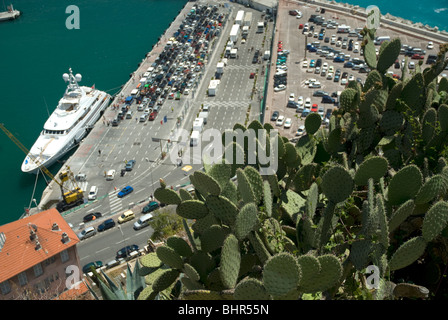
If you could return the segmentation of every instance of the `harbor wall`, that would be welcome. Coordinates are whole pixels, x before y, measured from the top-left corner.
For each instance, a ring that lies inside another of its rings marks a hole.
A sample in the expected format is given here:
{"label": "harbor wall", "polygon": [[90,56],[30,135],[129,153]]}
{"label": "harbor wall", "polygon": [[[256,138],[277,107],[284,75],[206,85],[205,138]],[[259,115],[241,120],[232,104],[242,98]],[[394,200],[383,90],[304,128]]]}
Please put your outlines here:
{"label": "harbor wall", "polygon": [[[437,27],[426,26],[418,22],[414,23],[411,21],[397,17],[392,16],[387,13],[381,15],[381,22],[380,27],[387,27],[401,33],[408,33],[411,35],[428,41],[432,40],[436,43],[441,43],[448,42],[448,32],[444,31],[439,31]],[[358,6],[345,3],[338,3],[334,1],[322,0],[284,0],[291,4],[310,4],[319,6],[342,13],[351,15],[352,17],[366,20],[367,15],[365,9]]]}

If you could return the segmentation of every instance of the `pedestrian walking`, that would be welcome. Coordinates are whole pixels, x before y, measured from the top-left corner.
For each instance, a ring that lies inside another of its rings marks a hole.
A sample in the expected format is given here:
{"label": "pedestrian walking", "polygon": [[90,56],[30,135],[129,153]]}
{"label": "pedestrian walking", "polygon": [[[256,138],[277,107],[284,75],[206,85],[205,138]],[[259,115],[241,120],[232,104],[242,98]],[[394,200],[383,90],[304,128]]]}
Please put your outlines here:
{"label": "pedestrian walking", "polygon": [[101,150],[99,148],[98,152],[100,156],[101,154]]}

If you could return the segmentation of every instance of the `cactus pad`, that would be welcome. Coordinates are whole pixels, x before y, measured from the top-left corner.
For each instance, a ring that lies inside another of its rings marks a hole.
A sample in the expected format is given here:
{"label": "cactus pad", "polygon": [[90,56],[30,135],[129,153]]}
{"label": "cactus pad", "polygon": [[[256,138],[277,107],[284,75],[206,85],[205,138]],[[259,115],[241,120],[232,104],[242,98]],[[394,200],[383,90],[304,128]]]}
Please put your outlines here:
{"label": "cactus pad", "polygon": [[388,202],[393,205],[399,205],[412,198],[416,195],[420,188],[422,184],[423,177],[421,171],[417,166],[413,165],[409,165],[404,167],[392,177],[388,187]]}
{"label": "cactus pad", "polygon": [[262,197],[263,193],[262,187],[263,183],[263,180],[259,172],[255,168],[251,166],[248,166],[244,168],[244,172],[251,187],[254,194],[256,203],[259,203]]}
{"label": "cactus pad", "polygon": [[253,203],[248,203],[241,209],[236,218],[235,225],[235,233],[236,237],[240,240],[244,239],[248,234],[250,232],[254,230],[257,225],[258,221],[257,215],[258,213],[257,206]]}
{"label": "cactus pad", "polygon": [[171,189],[163,188],[160,187],[156,189],[154,193],[154,197],[162,203],[168,204],[172,204],[176,205],[180,203],[182,201],[180,197],[175,191]]}
{"label": "cactus pad", "polygon": [[154,283],[152,285],[153,290],[157,292],[160,292],[166,289],[172,285],[176,280],[179,275],[179,271],[175,269],[167,269],[162,272],[159,276],[159,277],[155,279]]}
{"label": "cactus pad", "polygon": [[307,133],[312,135],[316,133],[319,128],[320,128],[322,121],[321,116],[316,113],[311,113],[306,117],[305,122],[305,128]]}
{"label": "cactus pad", "polygon": [[427,243],[423,237],[419,236],[409,240],[400,246],[397,250],[392,256],[389,262],[389,267],[391,271],[397,270],[408,266],[414,262],[424,253]]}
{"label": "cactus pad", "polygon": [[377,181],[386,174],[388,167],[388,163],[387,159],[378,156],[374,156],[363,161],[356,172],[354,179],[355,184],[360,186],[367,185],[368,179],[372,178]]}
{"label": "cactus pad", "polygon": [[167,239],[167,245],[173,249],[181,256],[186,257],[190,257],[193,253],[190,246],[184,239],[177,236],[172,236]]}
{"label": "cactus pad", "polygon": [[199,219],[205,217],[209,212],[209,211],[204,203],[198,200],[188,200],[181,202],[176,208],[176,213],[180,216],[187,219]]}
{"label": "cactus pad", "polygon": [[417,194],[415,200],[415,204],[421,204],[429,202],[439,195],[446,193],[447,187],[446,183],[442,175],[433,175],[430,179],[426,181]]}
{"label": "cactus pad", "polygon": [[219,196],[209,195],[206,199],[206,205],[209,210],[216,218],[220,220],[224,223],[229,225],[234,223],[235,220],[238,213],[238,209],[235,204],[225,197]]}
{"label": "cactus pad", "polygon": [[195,171],[193,175],[195,177],[191,180],[196,189],[204,196],[209,195],[207,194],[218,195],[221,193],[221,188],[218,182],[208,174],[201,171]]}
{"label": "cactus pad", "polygon": [[140,262],[142,265],[143,266],[149,268],[157,268],[161,266],[162,265],[162,261],[160,260],[155,252],[152,252],[145,255],[140,258]]}
{"label": "cactus pad", "polygon": [[247,278],[238,283],[239,284],[235,287],[234,296],[235,300],[271,300],[271,296],[269,295],[264,287],[262,282],[256,279],[252,278]]}
{"label": "cactus pad", "polygon": [[423,222],[422,231],[422,235],[425,241],[429,242],[433,240],[438,236],[439,236],[443,229],[447,226],[448,220],[448,203],[444,201],[440,201],[433,205],[430,209],[426,214]]}
{"label": "cactus pad", "polygon": [[270,258],[265,264],[263,272],[263,284],[269,294],[276,296],[286,295],[293,290],[297,289],[301,276],[301,271],[298,263],[294,256],[288,253],[280,253]]}
{"label": "cactus pad", "polygon": [[221,226],[217,225],[213,225],[208,228],[200,235],[201,245],[201,250],[205,252],[210,252],[215,250],[221,247],[225,238],[225,232],[223,228]]}
{"label": "cactus pad", "polygon": [[241,260],[241,256],[239,248],[239,244],[237,238],[231,233],[225,240],[221,252],[221,258],[220,269],[221,281],[223,285],[227,288],[234,288],[237,283],[240,268]]}
{"label": "cactus pad", "polygon": [[195,281],[199,281],[200,279],[198,272],[196,271],[194,267],[187,263],[185,263],[184,266],[183,270],[185,274],[190,280]]}
{"label": "cactus pad", "polygon": [[401,46],[401,42],[399,38],[395,38],[384,46],[378,57],[377,68],[378,71],[384,74],[391,65],[395,62],[398,57],[400,53]]}
{"label": "cactus pad", "polygon": [[334,166],[329,169],[322,177],[322,185],[321,183],[322,190],[326,197],[331,201],[338,203],[343,201],[347,199],[351,194],[353,190],[354,184],[353,180],[351,176],[347,170],[340,166]]}
{"label": "cactus pad", "polygon": [[252,189],[250,182],[245,173],[242,169],[237,169],[236,171],[238,184],[237,189],[240,193],[244,202],[247,203],[258,203],[256,200],[256,196]]}
{"label": "cactus pad", "polygon": [[180,255],[179,254],[175,252],[175,250],[170,247],[166,246],[161,246],[156,249],[156,251],[157,257],[166,265],[172,268],[177,269],[182,269],[184,263]]}

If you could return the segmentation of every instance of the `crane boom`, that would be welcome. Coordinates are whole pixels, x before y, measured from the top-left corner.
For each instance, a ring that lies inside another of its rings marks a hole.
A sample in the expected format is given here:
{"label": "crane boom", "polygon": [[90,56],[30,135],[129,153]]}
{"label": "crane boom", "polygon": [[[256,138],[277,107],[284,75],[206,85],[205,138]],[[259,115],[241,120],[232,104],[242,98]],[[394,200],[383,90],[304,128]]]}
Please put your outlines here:
{"label": "crane boom", "polygon": [[33,162],[37,164],[42,171],[50,178],[60,185],[62,187],[61,183],[57,180],[54,176],[44,165],[40,164],[38,159],[36,159],[22,143],[5,127],[3,123],[0,123],[0,127],[11,140],[27,155],[30,157]]}
{"label": "crane boom", "polygon": [[[40,170],[42,170],[46,175],[60,186],[63,199],[67,205],[72,205],[80,202],[83,198],[83,191],[75,184],[74,190],[70,190],[64,186],[64,182],[70,178],[74,181],[72,172],[71,172],[69,167],[67,167],[67,170],[62,171],[59,175],[60,181],[54,177],[54,176],[44,165],[40,163],[18,139],[5,127],[3,123],[0,123],[0,128],[24,153],[30,157],[32,161],[38,165]],[[64,193],[64,189],[69,190]]]}

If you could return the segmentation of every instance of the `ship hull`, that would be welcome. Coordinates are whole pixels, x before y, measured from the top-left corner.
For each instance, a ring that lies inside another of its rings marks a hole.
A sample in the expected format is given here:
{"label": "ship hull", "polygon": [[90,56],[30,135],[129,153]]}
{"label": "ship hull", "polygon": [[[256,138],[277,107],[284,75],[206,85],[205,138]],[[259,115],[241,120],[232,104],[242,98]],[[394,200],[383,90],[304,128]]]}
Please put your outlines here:
{"label": "ship hull", "polygon": [[[54,153],[48,157],[44,160],[40,159],[41,160],[41,164],[47,168],[51,167],[54,164],[61,158],[65,155],[73,148],[87,135],[89,131],[99,119],[102,113],[107,107],[111,99],[110,95],[106,95],[104,101],[94,110],[90,111],[83,121],[68,134],[60,141],[61,146],[58,151]],[[29,165],[32,160],[28,154],[22,163],[21,170],[26,173],[37,174],[39,170],[39,167],[34,165]],[[39,141],[39,138],[36,142],[36,145]]]}

